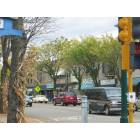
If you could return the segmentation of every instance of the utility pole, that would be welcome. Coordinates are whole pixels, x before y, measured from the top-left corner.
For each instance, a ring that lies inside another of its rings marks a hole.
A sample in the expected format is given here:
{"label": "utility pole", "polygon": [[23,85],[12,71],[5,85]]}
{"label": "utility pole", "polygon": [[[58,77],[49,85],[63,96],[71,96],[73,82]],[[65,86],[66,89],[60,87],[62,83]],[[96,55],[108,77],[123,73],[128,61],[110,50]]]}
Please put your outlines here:
{"label": "utility pole", "polygon": [[[121,17],[118,22],[119,28],[119,41],[121,41],[122,45],[122,65],[121,76],[122,80],[121,84],[122,92],[122,109],[120,122],[128,122],[127,115],[128,110],[129,112],[129,123],[133,123],[134,121],[134,109],[135,95],[133,92],[133,85],[132,76],[133,70],[138,69],[140,69],[140,30],[140,18],[138,17]],[[129,107],[127,112],[127,110],[127,85],[128,87]],[[128,75],[128,86],[127,83],[127,73]],[[135,42],[136,39],[139,42]]]}
{"label": "utility pole", "polygon": [[129,98],[130,98],[129,105],[129,122],[132,123],[134,122],[134,108],[135,96],[136,96],[134,92],[133,91],[133,87],[132,74],[133,70],[138,69],[140,69],[140,17],[131,17],[130,20],[130,24],[129,22],[130,26],[131,39],[130,52],[129,50],[130,54],[130,69],[128,71],[128,82]]}
{"label": "utility pole", "polygon": [[[133,93],[133,89],[132,76],[132,72],[133,72],[130,68],[128,71],[128,90],[131,97],[132,91]],[[129,103],[129,110],[128,108],[129,112],[129,123],[133,123],[134,121],[134,103],[130,102]]]}
{"label": "utility pole", "polygon": [[[129,42],[128,47],[128,53],[127,51],[128,55],[128,58],[127,58],[129,62],[128,63],[128,68],[127,72],[128,76],[128,93],[130,97],[132,96],[133,88],[132,74],[133,72],[131,68],[130,67],[130,44],[132,41],[132,17],[128,17],[127,20],[128,18],[128,41],[129,39],[128,44]],[[129,123],[133,123],[134,119],[134,103],[133,103],[129,101],[128,109],[129,115],[129,120],[128,118],[129,122]]]}
{"label": "utility pole", "polygon": [[120,122],[123,123],[128,123],[128,116],[127,99],[127,95],[128,91],[127,84],[127,70],[129,70],[130,61],[129,56],[130,58],[129,51],[129,46],[131,42],[132,37],[131,36],[132,32],[131,34],[130,26],[131,18],[129,17],[122,17],[118,19],[120,20],[118,22],[119,30],[119,40],[121,41],[122,45],[122,52],[121,50],[122,58],[121,75],[121,98],[122,102],[121,115]]}

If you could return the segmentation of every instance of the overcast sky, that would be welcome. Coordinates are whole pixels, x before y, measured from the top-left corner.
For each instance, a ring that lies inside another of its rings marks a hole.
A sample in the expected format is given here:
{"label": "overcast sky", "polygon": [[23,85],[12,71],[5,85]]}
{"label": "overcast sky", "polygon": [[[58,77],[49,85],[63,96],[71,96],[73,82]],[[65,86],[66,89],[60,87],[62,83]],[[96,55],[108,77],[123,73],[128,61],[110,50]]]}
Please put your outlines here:
{"label": "overcast sky", "polygon": [[77,38],[81,36],[94,35],[98,37],[99,37],[108,33],[114,35],[112,36],[117,37],[118,31],[116,27],[114,25],[118,24],[117,23],[117,17],[113,18],[97,17],[84,17],[65,17],[63,18],[56,18],[56,31],[52,33],[48,34],[47,39],[51,39],[51,40],[59,37],[62,36],[69,38]]}

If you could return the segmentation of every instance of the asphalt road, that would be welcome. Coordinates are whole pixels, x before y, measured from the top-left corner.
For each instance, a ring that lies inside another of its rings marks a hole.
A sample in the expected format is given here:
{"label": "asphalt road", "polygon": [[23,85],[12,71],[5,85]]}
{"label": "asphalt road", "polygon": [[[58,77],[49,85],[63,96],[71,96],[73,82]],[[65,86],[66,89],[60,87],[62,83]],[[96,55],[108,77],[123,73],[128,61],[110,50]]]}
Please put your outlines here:
{"label": "asphalt road", "polygon": [[[42,121],[42,122],[57,123],[81,123],[81,106],[71,106],[73,105],[65,106],[59,106],[61,105],[54,106],[54,105],[49,103],[45,104],[34,103],[32,107],[26,107],[25,112],[27,116],[36,118]],[[120,121],[120,115],[115,114],[110,116],[106,116],[103,114],[91,114],[89,115],[88,116],[88,122],[91,123],[119,123]],[[140,112],[135,112],[134,117],[134,122],[136,123],[140,123]]]}

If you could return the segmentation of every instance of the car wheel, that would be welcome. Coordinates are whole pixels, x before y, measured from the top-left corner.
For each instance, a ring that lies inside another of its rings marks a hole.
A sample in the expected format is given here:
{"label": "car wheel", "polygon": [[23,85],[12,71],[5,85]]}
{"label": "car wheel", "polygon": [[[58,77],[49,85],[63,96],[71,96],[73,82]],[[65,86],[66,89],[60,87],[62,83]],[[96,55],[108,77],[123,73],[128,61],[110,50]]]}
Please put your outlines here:
{"label": "car wheel", "polygon": [[32,107],[32,104],[30,104],[30,107]]}
{"label": "car wheel", "polygon": [[92,114],[91,110],[89,110],[88,113],[91,114]]}
{"label": "car wheel", "polygon": [[106,115],[110,115],[110,110],[108,106],[106,106],[104,110],[105,114]]}
{"label": "car wheel", "polygon": [[56,106],[56,102],[54,101],[53,100],[53,105]]}
{"label": "car wheel", "polygon": [[73,104],[73,106],[76,106],[76,104]]}

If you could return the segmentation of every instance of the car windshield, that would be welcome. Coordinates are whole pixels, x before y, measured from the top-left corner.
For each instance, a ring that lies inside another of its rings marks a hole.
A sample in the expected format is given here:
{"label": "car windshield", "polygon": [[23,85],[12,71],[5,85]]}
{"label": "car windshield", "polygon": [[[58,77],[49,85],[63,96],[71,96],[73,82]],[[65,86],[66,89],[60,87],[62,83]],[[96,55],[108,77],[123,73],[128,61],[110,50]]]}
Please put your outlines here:
{"label": "car windshield", "polygon": [[109,89],[105,90],[108,91],[106,93],[107,97],[121,97],[121,89]]}

